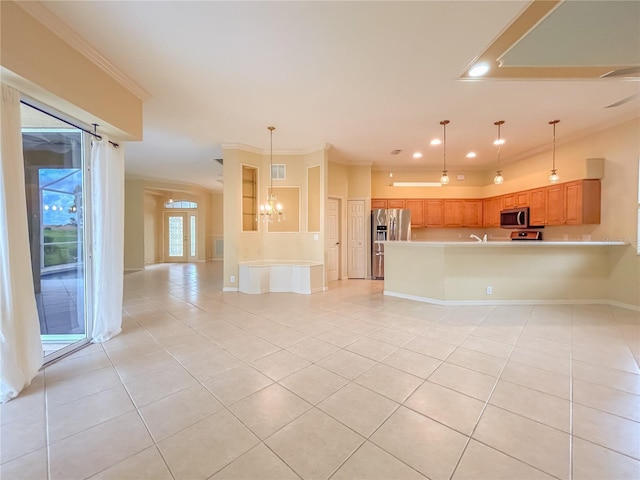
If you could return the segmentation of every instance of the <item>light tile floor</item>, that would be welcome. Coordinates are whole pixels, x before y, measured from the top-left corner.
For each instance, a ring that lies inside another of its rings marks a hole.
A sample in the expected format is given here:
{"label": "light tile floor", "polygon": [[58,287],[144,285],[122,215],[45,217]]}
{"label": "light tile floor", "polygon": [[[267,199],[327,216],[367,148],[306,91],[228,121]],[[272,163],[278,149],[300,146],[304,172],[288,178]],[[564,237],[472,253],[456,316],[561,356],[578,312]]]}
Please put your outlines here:
{"label": "light tile floor", "polygon": [[299,478],[312,479],[640,479],[640,324],[638,313],[610,306],[483,306],[443,307],[382,296],[382,281],[353,280],[331,283],[329,291],[312,295],[270,294],[255,296],[221,292],[221,264],[158,265],[125,277],[124,333],[108,342],[88,347],[44,369],[21,396],[1,408],[1,479],[277,479]]}

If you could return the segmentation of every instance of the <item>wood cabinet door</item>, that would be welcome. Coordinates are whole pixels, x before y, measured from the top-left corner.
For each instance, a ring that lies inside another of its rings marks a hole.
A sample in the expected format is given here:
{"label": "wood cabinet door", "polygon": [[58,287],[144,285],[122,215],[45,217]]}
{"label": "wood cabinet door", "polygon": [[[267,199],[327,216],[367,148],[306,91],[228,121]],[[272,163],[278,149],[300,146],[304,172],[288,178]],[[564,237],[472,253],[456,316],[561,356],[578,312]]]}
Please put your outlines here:
{"label": "wood cabinet door", "polygon": [[443,199],[428,199],[424,200],[423,221],[424,226],[429,227],[443,227],[444,218]]}
{"label": "wood cabinet door", "polygon": [[546,188],[546,215],[547,225],[563,225],[565,222],[565,204],[564,187],[563,183],[558,185],[552,185]]}
{"label": "wood cabinet door", "polygon": [[531,226],[542,226],[547,224],[547,195],[546,188],[538,188],[530,191],[529,199],[530,205],[529,222]]}
{"label": "wood cabinet door", "polygon": [[386,209],[387,207],[387,200],[385,199],[372,199],[371,202],[371,209]]}
{"label": "wood cabinet door", "polygon": [[516,199],[515,198],[516,194],[507,194],[502,197],[503,199],[503,205],[504,209],[512,209],[516,207],[515,203]]}
{"label": "wood cabinet door", "polygon": [[570,182],[565,184],[564,185],[564,190],[565,222],[568,224],[582,224],[582,186],[581,182]]}
{"label": "wood cabinet door", "polygon": [[468,227],[482,227],[483,220],[482,201],[480,200],[464,200],[463,207],[463,226]]}
{"label": "wood cabinet door", "polygon": [[424,225],[423,214],[424,208],[424,203],[422,199],[416,200],[411,200],[407,199],[405,202],[405,208],[411,210],[411,227],[423,227]]}
{"label": "wood cabinet door", "polygon": [[515,195],[515,207],[523,207],[530,206],[530,192],[528,191],[524,191],[520,192],[516,192]]}
{"label": "wood cabinet door", "polygon": [[464,212],[464,200],[450,200],[446,199],[444,202],[444,225],[448,227],[461,227],[465,224],[463,222]]}
{"label": "wood cabinet door", "polygon": [[503,208],[503,196],[498,197],[493,197],[483,200],[483,204],[482,208],[483,212],[483,227],[500,227],[500,212]]}
{"label": "wood cabinet door", "polygon": [[387,208],[392,209],[396,208],[400,209],[404,209],[405,207],[405,200],[403,199],[388,199],[387,202]]}

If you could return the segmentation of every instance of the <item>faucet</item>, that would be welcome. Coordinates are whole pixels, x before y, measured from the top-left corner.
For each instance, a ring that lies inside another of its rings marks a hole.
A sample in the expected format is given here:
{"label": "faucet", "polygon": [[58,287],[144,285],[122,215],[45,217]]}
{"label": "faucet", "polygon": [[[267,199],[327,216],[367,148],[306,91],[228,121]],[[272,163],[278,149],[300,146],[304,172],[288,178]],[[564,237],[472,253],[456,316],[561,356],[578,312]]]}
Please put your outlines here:
{"label": "faucet", "polygon": [[474,234],[472,234],[471,233],[470,238],[476,239],[475,240],[478,242],[483,242],[483,240],[481,238]]}

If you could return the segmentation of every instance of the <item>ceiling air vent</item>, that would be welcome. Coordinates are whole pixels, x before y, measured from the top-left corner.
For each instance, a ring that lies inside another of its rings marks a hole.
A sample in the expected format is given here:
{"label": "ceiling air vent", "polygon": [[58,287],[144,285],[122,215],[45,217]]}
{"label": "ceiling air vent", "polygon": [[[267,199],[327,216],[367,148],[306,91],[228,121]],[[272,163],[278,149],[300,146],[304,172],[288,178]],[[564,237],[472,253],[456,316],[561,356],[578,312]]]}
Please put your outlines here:
{"label": "ceiling air vent", "polygon": [[391,155],[397,155],[401,153],[403,151],[399,149],[395,149],[390,152]]}

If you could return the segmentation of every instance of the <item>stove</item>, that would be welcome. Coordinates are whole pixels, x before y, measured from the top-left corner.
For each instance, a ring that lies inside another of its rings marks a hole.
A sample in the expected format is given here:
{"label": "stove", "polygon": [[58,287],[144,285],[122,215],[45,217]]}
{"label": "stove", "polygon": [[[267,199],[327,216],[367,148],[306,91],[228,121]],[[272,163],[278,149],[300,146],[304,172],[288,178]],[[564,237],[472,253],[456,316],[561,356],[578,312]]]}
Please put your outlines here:
{"label": "stove", "polygon": [[538,231],[528,231],[522,230],[520,231],[513,231],[510,236],[511,240],[516,241],[542,241],[542,232]]}

